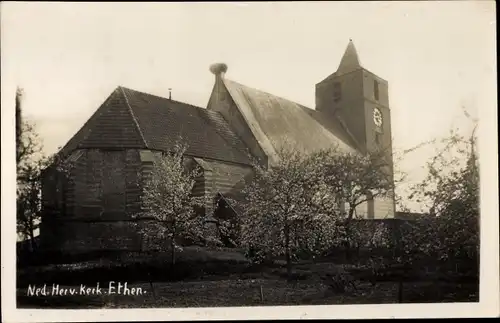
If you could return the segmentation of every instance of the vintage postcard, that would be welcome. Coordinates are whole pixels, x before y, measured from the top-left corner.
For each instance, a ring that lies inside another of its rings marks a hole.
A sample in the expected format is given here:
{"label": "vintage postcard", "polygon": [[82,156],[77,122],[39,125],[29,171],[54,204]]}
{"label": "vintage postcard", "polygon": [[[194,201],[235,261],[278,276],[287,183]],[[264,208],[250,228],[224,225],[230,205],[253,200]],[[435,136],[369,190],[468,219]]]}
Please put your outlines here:
{"label": "vintage postcard", "polygon": [[2,142],[2,316],[6,322],[254,319],[493,317],[499,315],[498,167],[497,160],[496,10],[494,1],[452,1],[444,2],[323,2],[127,3],[1,2]]}

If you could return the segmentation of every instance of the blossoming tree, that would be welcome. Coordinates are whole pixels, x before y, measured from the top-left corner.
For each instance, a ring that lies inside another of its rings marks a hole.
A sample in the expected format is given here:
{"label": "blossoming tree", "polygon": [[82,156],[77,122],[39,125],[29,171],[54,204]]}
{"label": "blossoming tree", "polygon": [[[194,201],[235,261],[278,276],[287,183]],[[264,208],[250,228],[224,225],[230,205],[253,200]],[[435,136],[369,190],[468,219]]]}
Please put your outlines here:
{"label": "blossoming tree", "polygon": [[171,153],[164,153],[154,158],[152,170],[148,177],[144,179],[144,188],[142,198],[143,212],[139,215],[144,218],[151,218],[155,220],[152,225],[145,226],[144,230],[146,235],[152,235],[169,242],[169,248],[171,252],[171,262],[174,266],[176,260],[176,250],[181,250],[180,239],[194,241],[203,240],[204,218],[198,211],[204,206],[204,197],[193,196],[193,188],[196,182],[196,178],[200,176],[200,170],[195,167],[188,167],[185,157],[187,146],[179,140]]}

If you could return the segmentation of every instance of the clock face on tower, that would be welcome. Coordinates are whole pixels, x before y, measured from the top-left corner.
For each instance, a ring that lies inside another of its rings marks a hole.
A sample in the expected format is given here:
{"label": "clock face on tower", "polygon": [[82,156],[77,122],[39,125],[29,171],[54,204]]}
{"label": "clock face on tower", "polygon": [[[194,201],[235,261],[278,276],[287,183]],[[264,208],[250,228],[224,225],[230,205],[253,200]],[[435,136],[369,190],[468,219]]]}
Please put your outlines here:
{"label": "clock face on tower", "polygon": [[374,122],[377,127],[381,127],[383,122],[383,119],[381,111],[377,108],[375,108],[373,112],[373,118]]}

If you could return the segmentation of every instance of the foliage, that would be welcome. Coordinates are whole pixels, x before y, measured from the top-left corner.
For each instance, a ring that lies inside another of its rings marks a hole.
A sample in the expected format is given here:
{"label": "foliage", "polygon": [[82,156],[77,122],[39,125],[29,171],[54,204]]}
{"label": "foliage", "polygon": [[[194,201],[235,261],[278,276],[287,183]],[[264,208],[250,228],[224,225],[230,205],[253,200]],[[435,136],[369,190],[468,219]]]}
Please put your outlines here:
{"label": "foliage", "polygon": [[42,146],[41,141],[35,129],[35,125],[28,121],[22,119],[21,102],[22,90],[18,89],[16,95],[16,185],[17,183],[16,192],[17,233],[24,239],[30,239],[32,249],[36,249],[35,240],[35,232],[39,227],[41,216],[41,181],[42,171],[48,164],[51,161],[42,154]]}
{"label": "foliage", "polygon": [[391,161],[387,159],[387,153],[381,150],[368,153],[364,155],[340,151],[336,148],[306,154],[289,146],[279,150],[277,162],[266,168],[256,165],[256,173],[253,182],[244,189],[245,200],[241,206],[243,210],[242,237],[243,243],[248,249],[248,256],[257,261],[262,261],[267,257],[277,257],[284,256],[287,262],[287,267],[291,268],[291,261],[303,254],[317,255],[342,243],[350,245],[367,236],[350,227],[357,207],[372,198],[392,196],[394,189]]}
{"label": "foliage", "polygon": [[391,231],[387,223],[378,222],[367,220],[357,220],[353,222],[351,231],[353,243],[357,248],[361,248],[372,251],[379,250],[383,248],[387,248],[390,244]]}
{"label": "foliage", "polygon": [[323,279],[324,284],[325,284],[335,292],[340,293],[344,293],[349,290],[352,291],[357,291],[357,286],[356,288],[355,280],[353,276],[346,272],[337,271],[332,274],[327,274]]}
{"label": "foliage", "polygon": [[427,228],[421,231],[430,240],[424,245],[423,252],[428,253],[432,251],[442,260],[457,258],[476,258],[479,251],[479,164],[475,148],[477,140],[475,133],[478,124],[476,123],[470,136],[464,136],[452,131],[449,137],[443,139],[444,148],[435,155],[428,164],[428,174],[422,183],[415,186],[414,199],[428,203],[431,217],[428,221]]}
{"label": "foliage", "polygon": [[240,246],[240,229],[241,225],[239,220],[240,220],[237,216],[229,218],[220,218],[216,219],[216,223],[217,229],[221,244],[224,246],[232,248]]}
{"label": "foliage", "polygon": [[41,214],[41,171],[44,166],[45,162],[44,160],[36,160],[25,164],[18,172],[17,189],[17,232],[24,238],[34,239],[34,232],[38,227]]}
{"label": "foliage", "polygon": [[242,246],[248,250],[248,256],[258,262],[270,257],[285,257],[287,264],[287,272],[291,275],[291,263],[298,253],[305,250],[313,252],[318,252],[331,246],[339,236],[337,223],[339,214],[337,206],[334,201],[329,197],[327,187],[317,180],[316,171],[320,166],[313,164],[316,160],[298,151],[285,147],[278,152],[279,160],[268,168],[264,168],[260,165],[255,165],[255,175],[252,182],[243,189],[244,201],[233,201],[242,208],[241,229],[241,236]]}
{"label": "foliage", "polygon": [[478,122],[474,120],[474,126],[471,134],[467,136],[452,130],[448,136],[436,142],[442,144],[427,164],[427,174],[423,181],[413,186],[409,198],[429,209],[428,213],[412,220],[401,223],[395,232],[395,236],[389,247],[396,252],[396,262],[407,267],[431,266],[442,272],[458,274],[471,274],[478,275],[479,245],[479,166],[476,149],[477,139],[475,133]]}
{"label": "foliage", "polygon": [[385,150],[376,150],[362,154],[338,151],[336,148],[326,150],[318,151],[310,157],[314,160],[313,164],[317,166],[315,172],[315,179],[319,182],[323,183],[327,189],[330,197],[334,199],[335,203],[340,210],[343,210],[343,244],[345,247],[347,257],[350,257],[350,248],[353,246],[360,246],[368,241],[362,242],[363,238],[366,238],[366,233],[361,230],[357,227],[352,225],[353,219],[357,218],[356,211],[359,206],[373,199],[377,198],[394,197],[394,178],[392,172],[392,164]]}
{"label": "foliage", "polygon": [[198,168],[186,167],[184,156],[187,146],[179,141],[172,152],[154,158],[151,174],[144,181],[144,188],[142,198],[143,210],[139,216],[143,218],[151,218],[156,221],[152,224],[144,227],[144,233],[149,236],[157,236],[160,240],[165,238],[169,241],[172,254],[172,263],[175,263],[175,250],[182,250],[181,245],[177,240],[182,239],[197,242],[203,238],[204,219],[197,211],[204,206],[204,198],[193,196],[192,192],[197,178],[201,174]]}
{"label": "foliage", "polygon": [[356,207],[369,200],[378,197],[385,197],[391,195],[394,189],[394,185],[391,172],[392,166],[384,151],[375,151],[364,154],[345,152],[340,152],[334,148],[331,149],[319,151],[311,156],[315,160],[314,164],[319,166],[316,173],[318,179],[326,185],[338,204],[348,205],[346,221],[350,221],[354,218]]}

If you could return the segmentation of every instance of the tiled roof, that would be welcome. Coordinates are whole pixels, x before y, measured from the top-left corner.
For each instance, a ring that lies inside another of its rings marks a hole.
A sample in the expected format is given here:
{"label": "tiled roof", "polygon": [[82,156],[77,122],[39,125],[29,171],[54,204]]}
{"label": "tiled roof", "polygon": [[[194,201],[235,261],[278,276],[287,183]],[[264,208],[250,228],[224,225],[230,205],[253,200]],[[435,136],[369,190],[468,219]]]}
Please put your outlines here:
{"label": "tiled roof", "polygon": [[123,89],[117,88],[102,107],[98,110],[98,116],[92,125],[89,134],[79,143],[78,148],[146,148],[145,141],[142,135],[141,131],[128,106],[127,100],[123,93]]}
{"label": "tiled roof", "polygon": [[244,164],[250,164],[245,146],[232,131],[230,127],[219,113],[172,100],[141,92],[122,87],[118,87],[61,151],[64,156],[76,148],[137,148],[167,151],[172,150],[175,143],[179,136],[188,144],[187,155]]}
{"label": "tiled roof", "polygon": [[352,138],[338,120],[333,117],[328,117],[318,112],[286,99],[255,89],[224,78],[224,83],[236,104],[246,120],[252,126],[252,130],[260,143],[264,145],[268,154],[278,152],[285,144],[290,144],[307,153],[318,150],[332,148],[336,146],[342,150],[353,152],[357,150]]}

